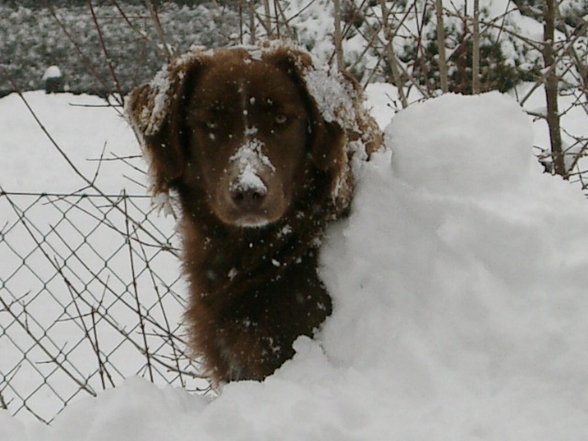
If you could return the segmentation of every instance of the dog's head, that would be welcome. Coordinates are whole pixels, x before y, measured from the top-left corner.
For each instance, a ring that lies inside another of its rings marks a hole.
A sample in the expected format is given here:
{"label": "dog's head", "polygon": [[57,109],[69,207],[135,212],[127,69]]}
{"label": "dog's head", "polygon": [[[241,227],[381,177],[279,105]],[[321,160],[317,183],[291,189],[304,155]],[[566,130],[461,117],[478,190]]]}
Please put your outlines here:
{"label": "dog's head", "polygon": [[170,189],[198,188],[204,196],[211,212],[225,224],[241,227],[262,226],[276,221],[284,216],[301,190],[310,168],[331,178],[333,190],[340,191],[341,176],[348,167],[347,136],[345,129],[335,120],[327,121],[319,102],[309,93],[306,75],[312,67],[311,57],[303,52],[286,46],[250,52],[241,48],[224,49],[213,52],[194,51],[174,61],[148,85],[137,88],[130,94],[127,110],[134,128],[140,137],[149,158],[154,192],[166,192]]}

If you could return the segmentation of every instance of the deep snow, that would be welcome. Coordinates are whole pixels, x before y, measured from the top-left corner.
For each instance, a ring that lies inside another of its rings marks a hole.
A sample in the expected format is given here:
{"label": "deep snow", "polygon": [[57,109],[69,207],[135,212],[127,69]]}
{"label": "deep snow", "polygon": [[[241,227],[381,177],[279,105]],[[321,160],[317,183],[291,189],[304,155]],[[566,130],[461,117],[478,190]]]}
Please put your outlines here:
{"label": "deep snow", "polygon": [[588,250],[588,204],[578,188],[545,174],[532,155],[532,127],[515,102],[494,92],[480,97],[446,96],[410,107],[395,117],[385,134],[390,150],[379,154],[369,163],[358,165],[359,184],[351,216],[330,229],[322,250],[320,273],[334,299],[334,311],[315,342],[303,337],[296,342],[297,355],[266,381],[230,383],[217,399],[205,398],[168,387],[160,389],[140,379],[131,379],[118,388],[72,404],[47,428],[0,414],[0,439],[9,441],[152,440],[396,440],[552,440],[581,441],[588,439]]}

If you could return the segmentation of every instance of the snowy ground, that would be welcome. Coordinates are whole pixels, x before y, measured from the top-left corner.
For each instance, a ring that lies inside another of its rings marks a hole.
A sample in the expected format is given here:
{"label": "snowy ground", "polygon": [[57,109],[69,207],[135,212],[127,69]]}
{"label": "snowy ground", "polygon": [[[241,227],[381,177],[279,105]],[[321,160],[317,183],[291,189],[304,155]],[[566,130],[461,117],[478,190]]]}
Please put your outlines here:
{"label": "snowy ground", "polygon": [[[266,381],[228,384],[218,398],[207,398],[170,387],[160,388],[136,377],[94,398],[79,399],[58,416],[50,428],[0,412],[0,439],[4,441],[157,440],[403,440],[548,440],[585,441],[588,437],[588,271],[588,202],[576,187],[543,173],[531,150],[538,133],[513,101],[495,93],[477,97],[447,96],[411,107],[394,118],[386,133],[390,149],[358,168],[360,182],[351,217],[331,228],[321,254],[321,275],[334,299],[334,312],[315,342],[303,337],[296,343],[297,355]],[[53,174],[41,163],[18,163],[18,150],[34,143],[24,136],[11,142],[9,154],[2,139],[2,186],[13,190],[31,182],[22,178],[44,169],[57,186],[60,173]],[[393,113],[384,105],[385,86],[375,86],[369,93],[375,114],[381,124]],[[124,145],[134,145],[122,120],[113,122]],[[127,170],[101,176],[114,185]],[[63,128],[53,128],[56,135],[65,136],[72,124],[65,122]],[[91,141],[93,133],[78,139]]]}
{"label": "snowy ground", "polygon": [[[93,181],[96,188],[90,188],[71,168],[39,127],[19,97],[13,94],[0,100],[0,151],[0,187],[11,195],[0,197],[0,299],[11,305],[18,321],[0,305],[0,397],[19,418],[32,419],[34,415],[48,422],[71,400],[94,393],[134,375],[152,375],[156,383],[186,385],[185,381],[160,363],[153,364],[149,374],[143,348],[147,346],[153,361],[157,358],[162,362],[180,358],[170,345],[169,334],[182,338],[179,324],[184,305],[184,288],[179,276],[177,257],[158,246],[169,242],[175,247],[173,219],[154,215],[145,217],[152,209],[144,187],[145,175],[131,166],[146,167],[142,158],[129,158],[141,154],[125,120],[97,97],[64,94],[47,96],[42,92],[28,92],[26,99],[55,141],[80,172]],[[135,293],[139,295],[145,332],[140,332]],[[97,188],[107,195],[96,197],[60,197],[80,190],[85,195],[97,195]],[[139,196],[131,199],[118,198],[123,191]],[[95,353],[97,347],[101,354],[100,364]],[[127,162],[112,159],[125,157]],[[106,161],[97,162],[102,155]]]}
{"label": "snowy ground", "polygon": [[[95,175],[103,149],[105,158],[111,158],[113,152],[122,157],[138,154],[135,139],[124,118],[99,98],[85,95],[78,96],[69,94],[47,95],[41,91],[26,93],[26,97],[36,115],[57,143],[81,172],[90,178]],[[0,101],[0,115],[3,132],[1,143],[3,156],[1,185],[5,191],[72,192],[86,186],[85,182],[74,174],[71,168],[52,145],[26,108],[18,94],[11,94]],[[144,193],[144,189],[123,177],[131,173],[134,179],[145,181],[120,161],[104,162],[95,184],[106,192],[118,193],[124,188],[130,193]]]}

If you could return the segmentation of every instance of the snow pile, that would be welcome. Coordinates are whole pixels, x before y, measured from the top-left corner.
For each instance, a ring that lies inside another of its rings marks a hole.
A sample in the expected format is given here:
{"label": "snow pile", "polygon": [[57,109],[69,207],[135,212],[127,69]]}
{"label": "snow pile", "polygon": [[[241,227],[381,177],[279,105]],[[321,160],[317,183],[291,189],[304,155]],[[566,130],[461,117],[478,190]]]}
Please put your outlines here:
{"label": "snow pile", "polygon": [[232,440],[329,440],[345,441],[444,440],[585,441],[588,437],[588,298],[586,291],[588,284],[588,205],[581,192],[556,178],[544,175],[532,155],[530,126],[516,104],[496,93],[477,97],[447,96],[414,106],[396,117],[386,134],[394,153],[382,152],[359,170],[360,180],[351,217],[331,228],[322,250],[320,272],[334,299],[334,310],[316,342],[302,337],[296,343],[297,355],[263,383],[244,382],[227,384],[218,398],[208,399],[169,388],[162,390],[135,378],[117,390],[106,392],[97,399],[83,399],[67,408],[50,429],[17,424],[0,413],[0,437],[3,441],[48,440]]}
{"label": "snow pile", "polygon": [[[324,279],[336,298],[335,313],[323,332],[323,343],[332,364],[355,368],[377,392],[378,407],[387,407],[390,439],[580,440],[588,437],[588,351],[587,244],[588,234],[588,206],[581,192],[546,174],[531,156],[531,129],[515,103],[495,93],[478,97],[448,96],[410,108],[396,117],[386,133],[395,153],[392,159],[394,174],[387,167],[387,158],[380,157],[366,168],[351,221],[334,233],[323,253]],[[367,433],[360,439],[384,439]]]}
{"label": "snow pile", "polygon": [[[512,189],[519,186],[525,179],[530,165],[535,163],[528,151],[533,139],[531,129],[520,130],[529,123],[525,113],[511,111],[516,104],[496,93],[468,98],[468,113],[461,111],[464,98],[436,100],[425,106],[412,106],[396,117],[388,131],[388,145],[394,146],[394,169],[398,178],[414,186],[420,186],[433,193],[458,196]],[[436,127],[431,131],[411,125],[410,121],[426,121],[426,125]],[[448,114],[461,116],[459,127],[448,123]],[[496,110],[496,114],[488,119],[488,106]],[[481,139],[487,144],[480,148]]]}

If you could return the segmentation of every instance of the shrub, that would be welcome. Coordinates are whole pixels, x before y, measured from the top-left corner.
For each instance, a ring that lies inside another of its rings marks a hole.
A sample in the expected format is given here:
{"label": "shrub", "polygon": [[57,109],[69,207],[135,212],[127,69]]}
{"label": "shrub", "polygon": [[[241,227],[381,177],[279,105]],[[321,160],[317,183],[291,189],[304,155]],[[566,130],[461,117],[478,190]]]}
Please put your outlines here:
{"label": "shrub", "polygon": [[[43,89],[43,74],[50,65],[57,65],[63,73],[65,81],[72,92],[87,92],[103,95],[115,91],[117,87],[114,82],[101,46],[98,32],[89,8],[85,6],[61,7],[53,9],[54,15],[46,8],[33,9],[22,7],[0,6],[0,52],[3,56],[0,64],[2,75],[9,77],[20,90]],[[149,80],[165,61],[162,49],[163,45],[154,28],[152,20],[144,6],[124,4],[123,11],[133,26],[129,25],[119,10],[113,6],[98,6],[94,8],[109,56],[123,93],[136,85]],[[238,28],[238,17],[232,10],[212,5],[182,6],[172,3],[165,3],[159,11],[159,17],[166,34],[167,43],[173,50],[184,51],[194,44],[212,47],[227,44],[234,36]],[[5,92],[13,89],[6,77],[0,84],[0,90]]]}

